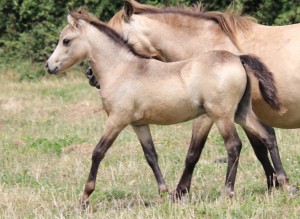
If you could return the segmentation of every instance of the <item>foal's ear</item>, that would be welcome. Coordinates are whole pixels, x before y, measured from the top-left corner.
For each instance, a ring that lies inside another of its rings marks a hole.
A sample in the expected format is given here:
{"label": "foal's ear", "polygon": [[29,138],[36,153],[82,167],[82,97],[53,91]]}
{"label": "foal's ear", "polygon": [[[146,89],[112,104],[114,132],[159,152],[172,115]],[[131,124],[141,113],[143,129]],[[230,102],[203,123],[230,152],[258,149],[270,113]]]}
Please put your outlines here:
{"label": "foal's ear", "polygon": [[69,13],[68,12],[67,19],[68,22],[71,26],[76,27],[77,22],[76,21],[73,16]]}
{"label": "foal's ear", "polygon": [[124,15],[123,17],[126,22],[130,22],[129,21],[132,15],[134,10],[133,7],[133,6],[130,1],[126,0],[124,3]]}

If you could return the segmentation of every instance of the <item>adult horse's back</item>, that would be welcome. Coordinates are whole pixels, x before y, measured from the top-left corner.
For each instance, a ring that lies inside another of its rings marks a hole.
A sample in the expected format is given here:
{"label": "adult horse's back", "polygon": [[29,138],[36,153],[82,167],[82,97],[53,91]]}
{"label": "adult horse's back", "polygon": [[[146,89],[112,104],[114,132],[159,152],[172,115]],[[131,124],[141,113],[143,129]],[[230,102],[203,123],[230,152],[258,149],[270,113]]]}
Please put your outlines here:
{"label": "adult horse's back", "polygon": [[259,119],[274,127],[283,128],[300,128],[300,122],[300,81],[300,24],[289,25],[285,26],[266,26],[255,23],[248,17],[243,17],[228,13],[208,12],[204,13],[186,9],[185,10],[169,8],[162,9],[152,6],[140,4],[133,0],[129,0],[125,5],[125,9],[116,14],[108,23],[125,37],[133,45],[136,50],[142,54],[165,61],[175,61],[187,59],[198,55],[206,51],[215,50],[226,50],[236,54],[249,53],[258,56],[268,67],[274,76],[278,89],[279,97],[282,104],[283,110],[279,112],[271,109],[262,98],[259,92],[259,87],[256,79],[253,80],[252,97],[253,109]]}

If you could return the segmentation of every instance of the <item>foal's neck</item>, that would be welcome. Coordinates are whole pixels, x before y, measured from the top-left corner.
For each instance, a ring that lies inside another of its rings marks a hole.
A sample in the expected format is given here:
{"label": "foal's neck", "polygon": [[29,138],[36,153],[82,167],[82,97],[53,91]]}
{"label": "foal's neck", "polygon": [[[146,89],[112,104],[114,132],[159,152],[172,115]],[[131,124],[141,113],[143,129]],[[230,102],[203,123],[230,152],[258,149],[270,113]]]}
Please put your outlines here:
{"label": "foal's neck", "polygon": [[92,29],[91,34],[89,34],[90,50],[88,54],[88,60],[97,78],[100,82],[105,83],[105,81],[117,76],[116,74],[122,71],[116,71],[120,66],[132,61],[141,59],[131,52],[126,45],[121,43],[123,42],[118,42],[111,38],[106,34],[94,28],[90,28]]}

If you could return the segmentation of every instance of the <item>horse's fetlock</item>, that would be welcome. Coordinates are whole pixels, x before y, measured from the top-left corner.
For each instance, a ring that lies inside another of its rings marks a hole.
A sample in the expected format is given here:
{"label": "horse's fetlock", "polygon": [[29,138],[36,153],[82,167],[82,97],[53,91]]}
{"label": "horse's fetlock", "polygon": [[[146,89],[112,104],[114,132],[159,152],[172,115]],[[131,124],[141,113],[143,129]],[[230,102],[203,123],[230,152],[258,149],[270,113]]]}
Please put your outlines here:
{"label": "horse's fetlock", "polygon": [[284,175],[279,174],[275,176],[277,177],[276,178],[281,186],[288,185],[289,183],[289,178],[288,177]]}
{"label": "horse's fetlock", "polygon": [[232,186],[230,182],[226,184],[225,189],[225,194],[230,197],[230,198],[234,196],[234,191]]}
{"label": "horse's fetlock", "polygon": [[165,184],[161,184],[160,186],[159,184],[159,191],[160,195],[162,193],[168,193],[168,189],[166,185]]}

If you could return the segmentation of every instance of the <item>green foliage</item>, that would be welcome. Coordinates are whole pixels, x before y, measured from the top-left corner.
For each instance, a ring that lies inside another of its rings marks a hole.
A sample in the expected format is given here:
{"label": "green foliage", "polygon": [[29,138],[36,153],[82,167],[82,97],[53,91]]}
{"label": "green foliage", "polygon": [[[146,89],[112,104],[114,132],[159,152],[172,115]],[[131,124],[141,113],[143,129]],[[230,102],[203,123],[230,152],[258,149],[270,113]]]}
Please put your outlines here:
{"label": "green foliage", "polygon": [[[72,10],[80,6],[84,6],[102,20],[107,22],[123,5],[123,0],[114,1],[106,0],[81,0],[59,1],[51,0],[47,1],[39,0],[0,0],[0,55],[1,57],[0,64],[4,64],[7,62],[15,62],[16,60],[27,59],[36,62],[44,62],[55,46],[60,31],[66,23],[66,15],[68,10]],[[200,1],[205,4],[207,10],[225,10],[231,3],[236,8],[244,12],[257,18],[260,23],[271,25],[280,25],[300,22],[300,3],[296,0],[280,0],[276,1],[268,0],[259,0],[255,1],[249,0],[214,0],[204,0]],[[142,3],[154,5],[185,5],[190,6],[199,3],[199,0],[138,0]],[[32,75],[29,74],[24,78],[31,79]]]}
{"label": "green foliage", "polygon": [[296,23],[300,23],[300,4],[298,0],[280,0],[276,1],[268,0],[260,0],[256,1],[246,0],[242,0],[244,12],[253,16],[258,19],[259,23],[270,25],[274,24],[275,25],[282,25]]}
{"label": "green foliage", "polygon": [[35,63],[27,62],[23,61],[25,62],[18,62],[18,64],[13,66],[11,65],[6,66],[9,67],[13,67],[15,70],[19,75],[18,79],[20,80],[18,81],[35,81],[45,76],[46,72],[44,65],[37,64]]}
{"label": "green foliage", "polygon": [[36,148],[44,152],[49,153],[55,153],[56,155],[60,155],[62,151],[63,148],[72,144],[75,142],[82,142],[82,140],[75,135],[71,135],[67,136],[63,137],[65,138],[52,139],[44,138],[32,139],[31,137],[24,139],[29,148]]}

